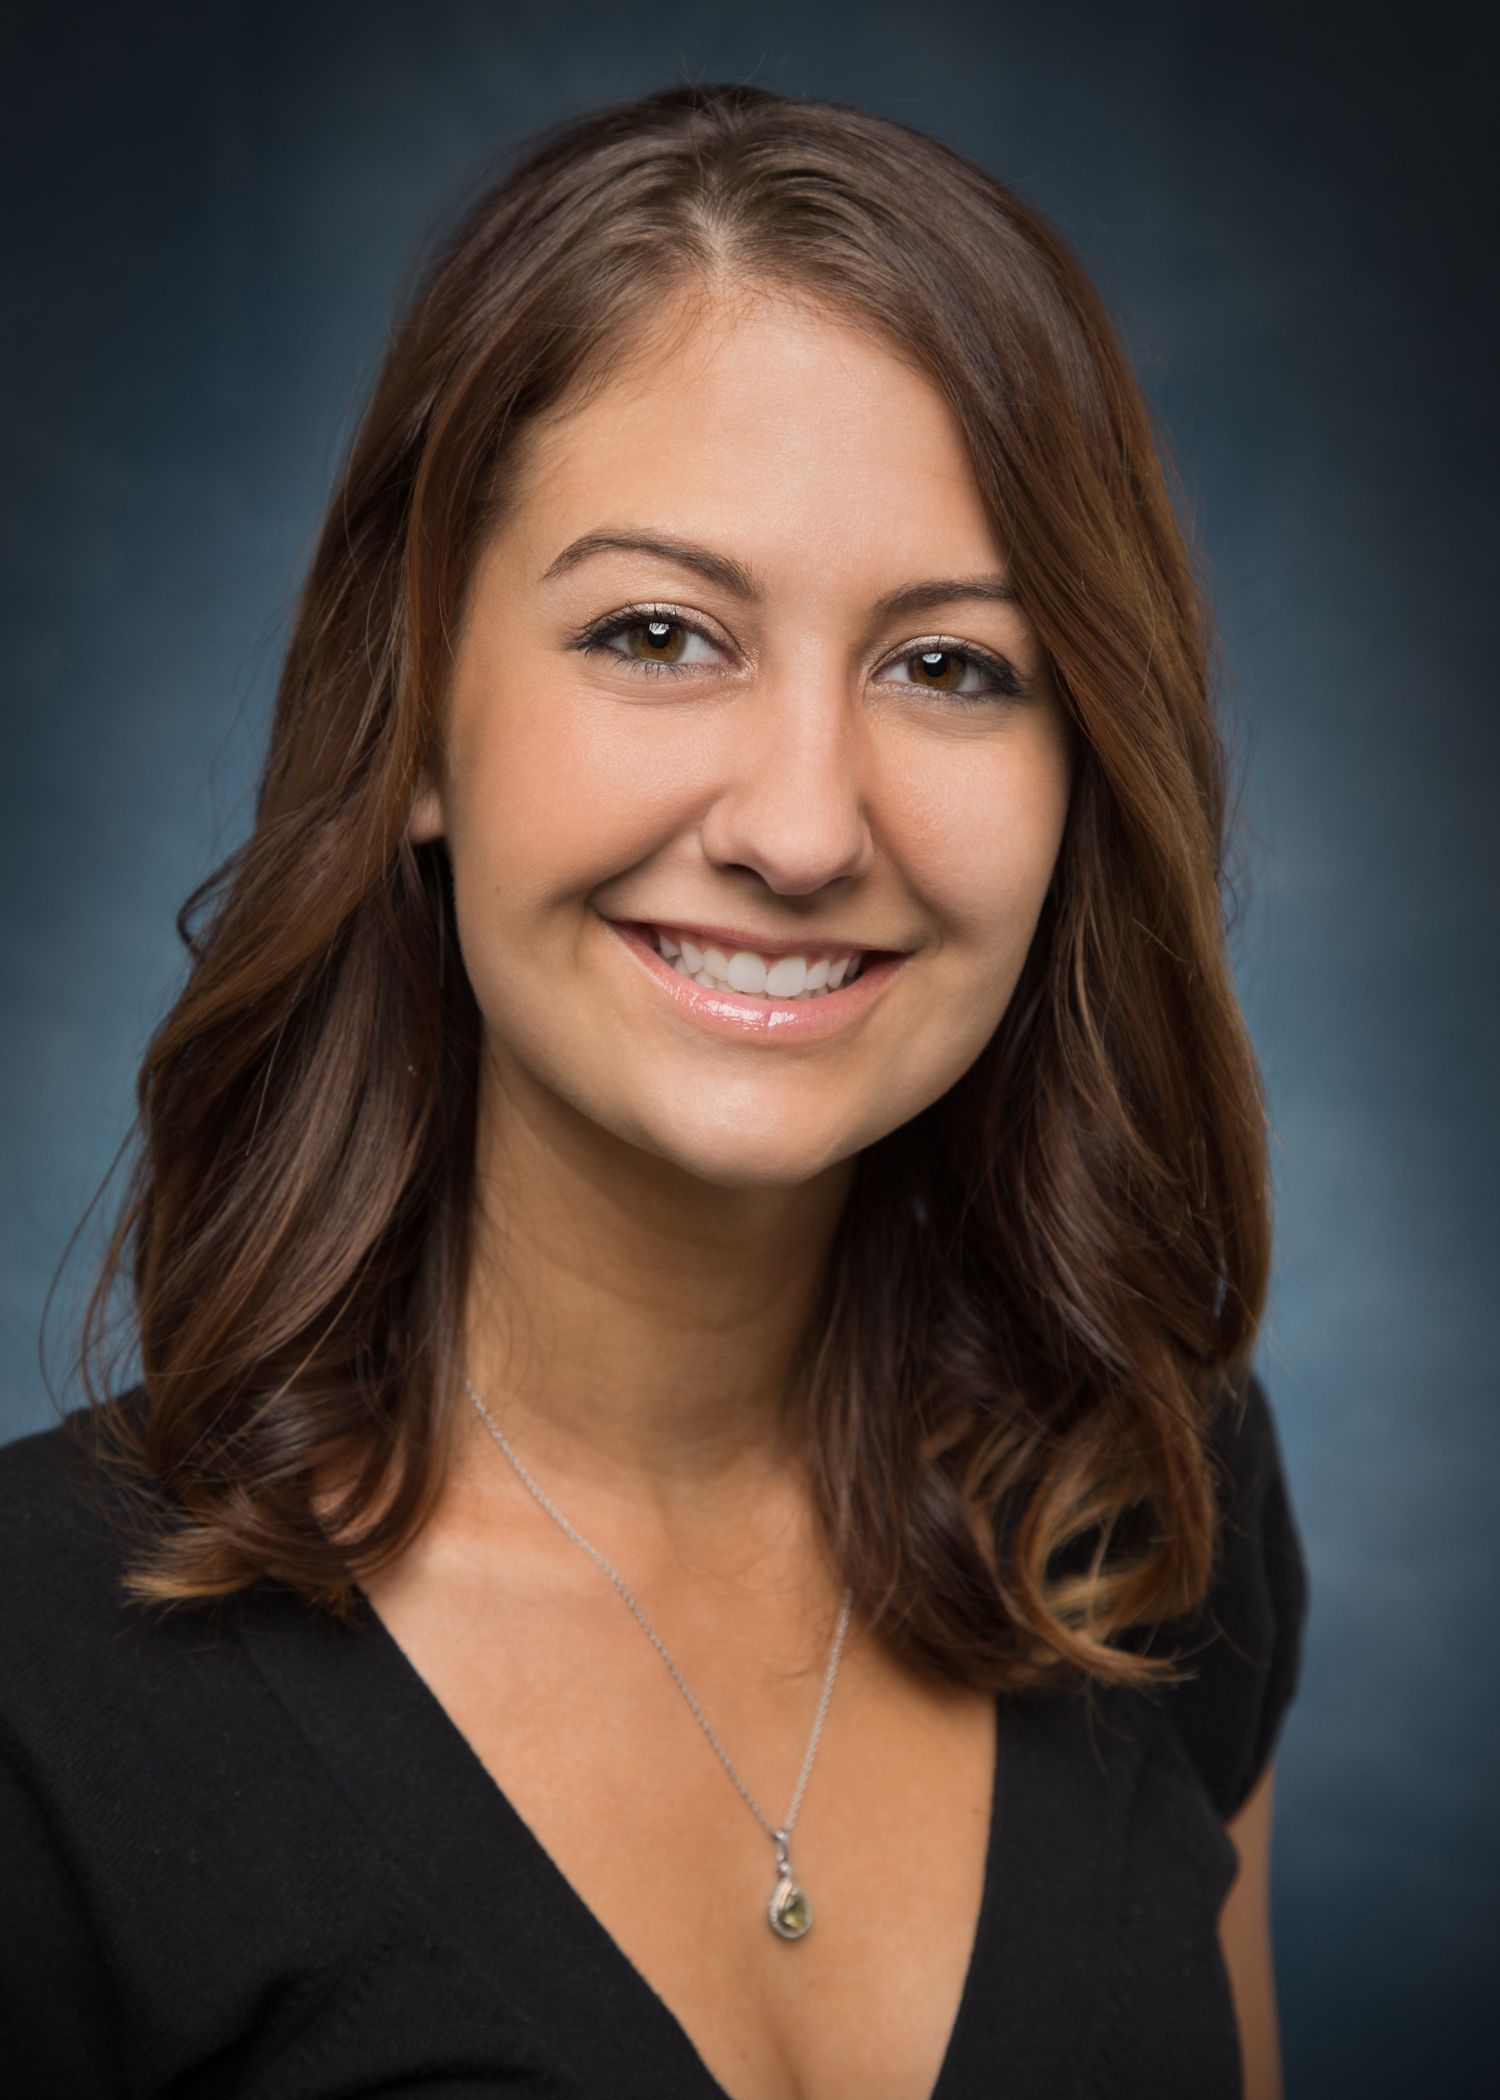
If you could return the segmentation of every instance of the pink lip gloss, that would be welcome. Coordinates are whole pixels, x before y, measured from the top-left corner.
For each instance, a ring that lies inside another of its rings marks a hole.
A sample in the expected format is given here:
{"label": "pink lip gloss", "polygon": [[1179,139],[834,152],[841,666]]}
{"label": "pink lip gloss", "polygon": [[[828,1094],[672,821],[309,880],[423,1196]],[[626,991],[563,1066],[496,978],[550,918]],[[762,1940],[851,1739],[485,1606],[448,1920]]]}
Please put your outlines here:
{"label": "pink lip gloss", "polygon": [[657,952],[647,928],[634,922],[605,920],[608,927],[687,1018],[707,1030],[733,1039],[809,1041],[833,1035],[870,1009],[909,958],[903,953],[866,953],[857,976],[823,997],[788,1000],[740,994],[726,988],[709,990],[679,972]]}

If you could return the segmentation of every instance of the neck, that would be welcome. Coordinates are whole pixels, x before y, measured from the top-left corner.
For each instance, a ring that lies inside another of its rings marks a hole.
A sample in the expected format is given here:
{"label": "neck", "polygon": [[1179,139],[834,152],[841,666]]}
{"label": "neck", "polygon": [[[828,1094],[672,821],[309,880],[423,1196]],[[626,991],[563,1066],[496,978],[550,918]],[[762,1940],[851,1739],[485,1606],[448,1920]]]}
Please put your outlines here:
{"label": "neck", "polygon": [[[641,1528],[684,1541],[734,1530],[737,1514],[779,1505],[795,1470],[785,1406],[789,1360],[812,1314],[854,1168],[851,1160],[798,1187],[718,1188],[612,1135],[549,1095],[517,1097],[481,1109],[474,1248],[465,1323],[467,1373],[486,1408],[537,1484],[577,1524],[577,1505],[626,1530]],[[527,1495],[464,1391],[456,1397],[454,1472],[472,1495]]]}

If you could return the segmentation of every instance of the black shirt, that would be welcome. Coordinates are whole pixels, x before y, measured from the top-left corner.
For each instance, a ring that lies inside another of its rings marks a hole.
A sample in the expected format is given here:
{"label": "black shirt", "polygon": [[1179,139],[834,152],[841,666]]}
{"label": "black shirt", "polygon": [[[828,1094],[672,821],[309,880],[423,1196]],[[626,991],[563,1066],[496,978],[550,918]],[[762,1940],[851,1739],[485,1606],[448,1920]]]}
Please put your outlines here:
{"label": "black shirt", "polygon": [[[726,2100],[684,2029],[555,1865],[361,1593],[358,1621],[343,1629],[270,1580],[213,1606],[148,1616],[119,1597],[117,1536],[73,1481],[80,1454],[57,1425],[0,1448],[0,2089],[12,2100],[85,2100],[94,2095],[320,2100],[517,2095],[559,2100]],[[1152,1697],[1097,1689],[1001,1700],[984,1897],[961,2002],[933,2099],[1241,2100],[1238,2036],[1216,1922],[1238,1864],[1225,1827],[1266,1765],[1297,1684],[1308,1584],[1269,1403],[1255,1380],[1243,1421],[1224,1431],[1231,1494],[1224,1558],[1194,1644],[1198,1677]]]}

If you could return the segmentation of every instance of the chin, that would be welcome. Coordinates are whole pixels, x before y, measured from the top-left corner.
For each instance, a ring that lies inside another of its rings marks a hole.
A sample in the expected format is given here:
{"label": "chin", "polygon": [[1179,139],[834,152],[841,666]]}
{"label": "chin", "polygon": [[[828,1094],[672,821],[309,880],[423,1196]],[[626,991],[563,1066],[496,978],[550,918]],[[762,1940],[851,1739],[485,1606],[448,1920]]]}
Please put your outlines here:
{"label": "chin", "polygon": [[732,1128],[710,1114],[698,1121],[679,1103],[666,1128],[653,1129],[643,1124],[622,1133],[634,1144],[698,1182],[729,1191],[799,1189],[853,1157],[867,1140],[844,1129],[797,1132],[788,1129],[784,1117],[767,1117],[764,1130],[741,1122]]}

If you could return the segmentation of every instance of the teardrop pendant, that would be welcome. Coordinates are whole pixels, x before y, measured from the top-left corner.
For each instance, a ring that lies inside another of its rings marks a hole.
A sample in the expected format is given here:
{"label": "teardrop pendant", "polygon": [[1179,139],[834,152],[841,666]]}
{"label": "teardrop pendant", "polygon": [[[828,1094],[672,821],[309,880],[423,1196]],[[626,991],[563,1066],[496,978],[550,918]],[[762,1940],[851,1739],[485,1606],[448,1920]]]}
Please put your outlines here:
{"label": "teardrop pendant", "polygon": [[812,1920],[811,1905],[806,1895],[789,1875],[782,1875],[778,1879],[768,1910],[770,1924],[780,1937],[790,1940],[800,1939],[809,1930]]}
{"label": "teardrop pendant", "polygon": [[768,1919],[773,1930],[783,1939],[792,1940],[800,1939],[810,1928],[813,1917],[812,1907],[806,1894],[797,1884],[792,1871],[784,1832],[777,1832],[774,1839],[777,1855],[778,1876],[768,1907]]}

